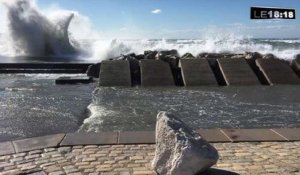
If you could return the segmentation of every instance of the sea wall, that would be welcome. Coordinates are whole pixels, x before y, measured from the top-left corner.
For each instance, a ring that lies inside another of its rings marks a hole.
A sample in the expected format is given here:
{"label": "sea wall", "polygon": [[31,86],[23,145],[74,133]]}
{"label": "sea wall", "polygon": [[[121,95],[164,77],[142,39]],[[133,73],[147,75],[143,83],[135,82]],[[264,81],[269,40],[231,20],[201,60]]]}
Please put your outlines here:
{"label": "sea wall", "polygon": [[[127,80],[131,80],[131,84],[125,86],[184,86],[188,87],[195,86],[206,86],[211,85],[218,86],[238,86],[261,85],[299,85],[300,83],[299,73],[300,67],[300,63],[299,59],[295,59],[292,63],[280,59],[270,54],[264,55],[257,53],[233,54],[200,54],[196,57],[188,53],[179,58],[178,54],[176,50],[159,52],[155,51],[147,51],[142,55],[137,55],[133,54],[125,55],[105,61],[106,66],[108,64],[112,66],[118,61],[123,60],[125,64],[129,64],[130,69],[120,69],[118,75],[111,77],[111,86],[119,86],[119,82],[114,79],[122,78],[123,79],[125,75]],[[98,64],[100,67],[100,83],[103,79],[107,79],[107,72],[101,71],[102,65]],[[107,69],[105,65],[103,69]]]}

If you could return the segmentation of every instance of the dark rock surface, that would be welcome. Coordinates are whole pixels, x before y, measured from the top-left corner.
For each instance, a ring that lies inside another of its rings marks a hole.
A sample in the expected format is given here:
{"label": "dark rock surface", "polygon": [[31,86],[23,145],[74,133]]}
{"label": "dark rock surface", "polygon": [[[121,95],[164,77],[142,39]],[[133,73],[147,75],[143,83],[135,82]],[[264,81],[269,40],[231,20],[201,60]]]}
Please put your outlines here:
{"label": "dark rock surface", "polygon": [[185,54],[180,58],[183,59],[195,59],[195,58],[191,53],[187,53]]}
{"label": "dark rock surface", "polygon": [[87,70],[86,74],[88,75],[86,76],[97,78],[99,78],[99,75],[101,63],[97,63],[97,64],[90,65]]}

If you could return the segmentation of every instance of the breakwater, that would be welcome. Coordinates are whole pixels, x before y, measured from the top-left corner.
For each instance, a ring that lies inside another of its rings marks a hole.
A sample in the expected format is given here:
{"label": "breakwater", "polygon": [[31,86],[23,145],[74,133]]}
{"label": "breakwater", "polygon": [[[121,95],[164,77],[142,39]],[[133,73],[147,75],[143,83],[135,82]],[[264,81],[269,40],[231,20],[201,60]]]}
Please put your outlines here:
{"label": "breakwater", "polygon": [[99,86],[140,86],[144,87],[155,86],[205,86],[209,85],[232,86],[265,85],[299,85],[300,83],[299,73],[300,69],[300,58],[295,59],[292,63],[272,57],[269,55],[260,57],[254,54],[250,56],[242,55],[231,55],[230,57],[226,57],[219,55],[208,55],[205,57],[198,57],[196,58],[191,55],[187,54],[181,58],[176,55],[176,51],[166,51],[162,53],[148,53],[144,55],[127,55],[120,58],[104,61],[100,64],[97,64],[101,73],[93,76],[100,77],[99,82]]}

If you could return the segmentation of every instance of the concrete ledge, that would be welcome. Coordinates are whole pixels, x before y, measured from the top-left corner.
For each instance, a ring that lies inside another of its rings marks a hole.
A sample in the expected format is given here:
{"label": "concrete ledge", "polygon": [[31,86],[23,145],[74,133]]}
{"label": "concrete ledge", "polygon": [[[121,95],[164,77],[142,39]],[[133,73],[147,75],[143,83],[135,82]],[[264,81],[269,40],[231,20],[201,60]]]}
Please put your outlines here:
{"label": "concrete ledge", "polygon": [[102,132],[100,133],[74,133],[66,134],[66,136],[60,144],[60,146],[65,146],[84,145],[103,145],[114,144],[118,144],[118,133],[116,132]]}
{"label": "concrete ledge", "polygon": [[288,128],[279,128],[275,129],[272,129],[272,131],[273,131],[285,138],[290,141],[299,141],[300,139],[300,128],[296,128],[292,129]]}
{"label": "concrete ledge", "polygon": [[[155,131],[132,131],[128,132],[124,131],[120,132],[112,132],[90,133],[77,133],[59,134],[25,139],[9,142],[0,142],[0,156],[29,151],[53,147],[54,148],[61,146],[91,145],[112,145],[141,144],[155,144]],[[200,135],[209,142],[214,143],[239,142],[267,142],[274,141],[278,142],[300,141],[300,128],[276,128],[272,129],[202,129],[196,130]]]}
{"label": "concrete ledge", "polygon": [[263,73],[267,79],[267,80],[270,85],[283,84],[292,84],[292,85],[296,84],[300,84],[300,80],[299,78],[289,65],[285,62],[281,60],[273,59],[258,59],[257,58],[256,63],[259,68]]}
{"label": "concrete ledge", "polygon": [[249,142],[268,141],[287,141],[287,139],[269,129],[222,129],[221,131],[233,142]]}
{"label": "concrete ledge", "polygon": [[241,58],[227,59],[229,58],[220,58],[222,59],[217,59],[218,63],[219,63],[220,69],[225,79],[227,85],[260,85],[260,83],[258,79],[253,71],[250,67],[245,59]]}
{"label": "concrete ledge", "polygon": [[140,132],[120,132],[119,139],[118,143],[121,144],[154,144],[155,142],[155,132],[153,131],[142,131]]}
{"label": "concrete ledge", "polygon": [[1,143],[0,144],[0,156],[5,155],[14,154],[15,152],[15,150],[13,146],[12,142],[3,142]]}
{"label": "concrete ledge", "polygon": [[50,135],[41,137],[29,138],[30,139],[17,140],[12,142],[14,146],[16,154],[17,153],[24,152],[33,150],[59,146],[59,144],[62,140],[64,138],[65,134],[57,134],[55,135]]}
{"label": "concrete ledge", "polygon": [[231,141],[228,136],[226,136],[222,131],[221,133],[220,129],[201,129],[197,130],[200,135],[206,140],[209,142],[213,143],[218,142],[231,142]]}

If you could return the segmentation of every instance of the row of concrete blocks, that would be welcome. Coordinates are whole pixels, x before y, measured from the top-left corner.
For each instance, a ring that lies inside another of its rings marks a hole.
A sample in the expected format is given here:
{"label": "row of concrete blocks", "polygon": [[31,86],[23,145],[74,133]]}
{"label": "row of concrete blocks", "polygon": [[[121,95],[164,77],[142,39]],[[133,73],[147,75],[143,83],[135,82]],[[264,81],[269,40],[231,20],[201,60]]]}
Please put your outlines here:
{"label": "row of concrete blocks", "polygon": [[[181,69],[181,75],[185,86],[205,86],[209,85],[216,86],[220,84],[217,77],[222,77],[225,81],[226,85],[257,85],[264,84],[261,79],[264,79],[269,85],[282,84],[300,84],[300,79],[291,67],[287,63],[280,60],[270,59],[257,59],[254,66],[249,65],[245,59],[241,58],[237,58],[231,59],[224,58],[220,59],[217,59],[217,66],[221,75],[215,75],[217,74],[206,59],[183,59],[179,61],[179,66]],[[141,86],[145,87],[152,86],[175,86],[174,76],[170,66],[168,63],[158,60],[142,60],[139,62],[140,72]],[[114,61],[103,61],[101,64],[99,84],[101,86],[132,86],[132,78],[129,61],[121,60],[116,60]]]}

